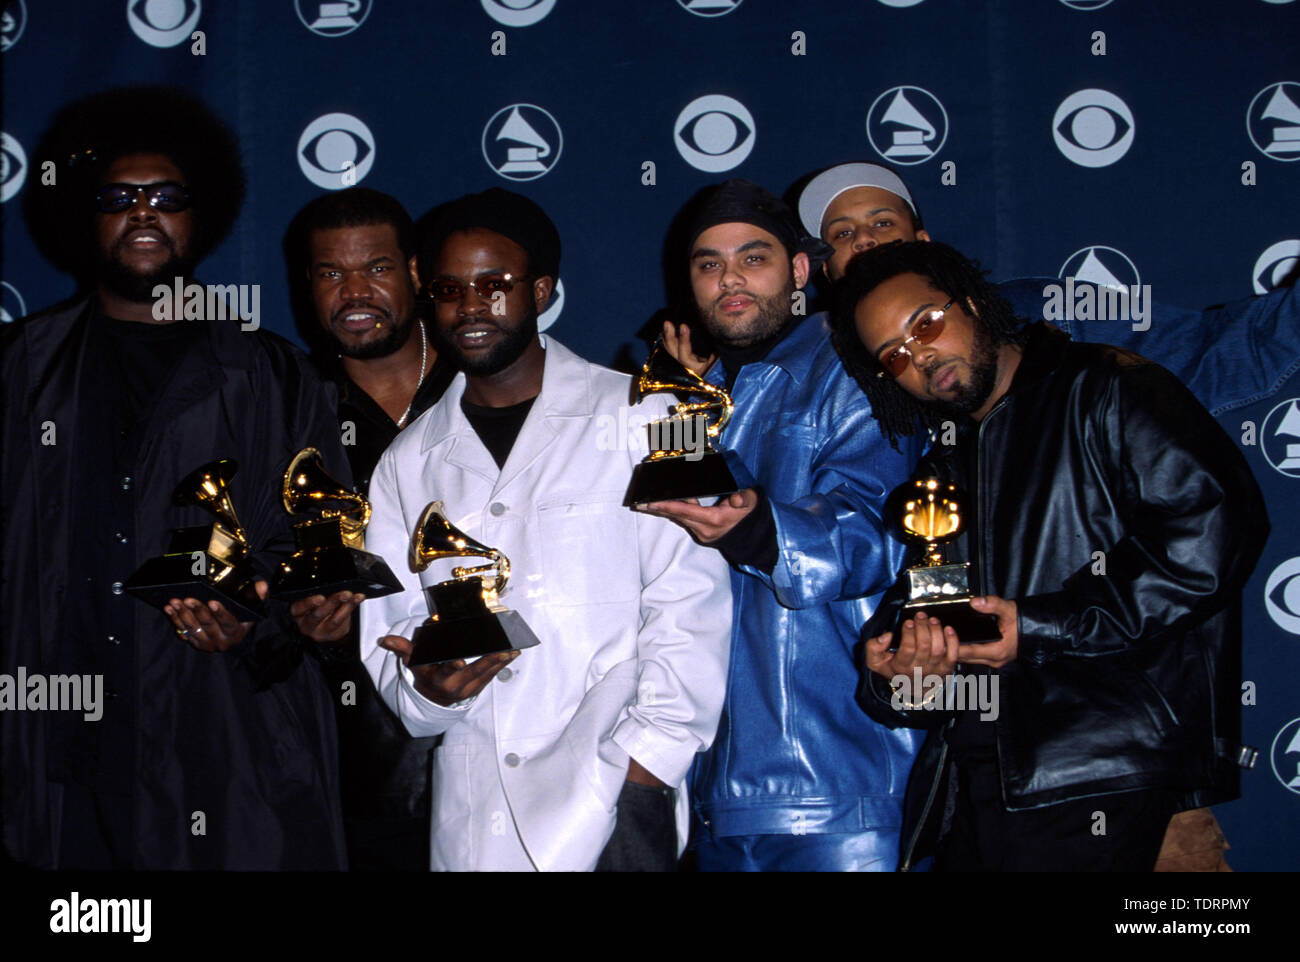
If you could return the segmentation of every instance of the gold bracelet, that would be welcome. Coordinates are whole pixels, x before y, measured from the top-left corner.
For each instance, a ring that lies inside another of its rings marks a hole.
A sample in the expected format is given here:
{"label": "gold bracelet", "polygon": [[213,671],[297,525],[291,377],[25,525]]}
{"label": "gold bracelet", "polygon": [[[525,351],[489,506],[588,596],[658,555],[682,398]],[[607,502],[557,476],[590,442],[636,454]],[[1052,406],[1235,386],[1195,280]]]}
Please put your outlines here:
{"label": "gold bracelet", "polygon": [[[899,700],[901,708],[912,711],[919,710],[934,701],[938,694],[940,686],[935,686],[929,695],[922,699],[919,704],[915,704],[905,701]],[[900,682],[897,686],[891,685],[891,694],[896,695],[903,686]]]}

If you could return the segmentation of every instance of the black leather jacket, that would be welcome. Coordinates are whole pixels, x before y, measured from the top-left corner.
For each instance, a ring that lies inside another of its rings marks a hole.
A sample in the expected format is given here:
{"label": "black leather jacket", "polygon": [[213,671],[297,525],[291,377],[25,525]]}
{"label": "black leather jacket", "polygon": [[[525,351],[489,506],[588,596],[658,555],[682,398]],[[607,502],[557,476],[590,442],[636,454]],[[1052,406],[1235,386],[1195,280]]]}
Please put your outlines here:
{"label": "black leather jacket", "polygon": [[[1245,460],[1230,438],[1173,375],[1136,355],[1106,345],[1071,343],[1061,332],[1033,324],[1011,388],[980,424],[963,418],[954,444],[936,443],[915,473],[957,481],[969,494],[975,518],[947,560],[960,560],[964,551],[977,567],[973,589],[1017,602],[1020,636],[1017,660],[999,670],[999,715],[993,723],[1004,799],[1009,810],[1024,810],[1072,799],[1137,789],[1164,788],[1182,792],[1186,808],[1226,801],[1239,795],[1240,591],[1257,562],[1269,530],[1262,496]],[[884,724],[932,728],[909,784],[901,867],[908,868],[938,836],[945,807],[951,713],[893,710],[887,681],[866,671],[858,698],[865,711]],[[889,631],[903,598],[901,581],[865,628],[864,638]]]}

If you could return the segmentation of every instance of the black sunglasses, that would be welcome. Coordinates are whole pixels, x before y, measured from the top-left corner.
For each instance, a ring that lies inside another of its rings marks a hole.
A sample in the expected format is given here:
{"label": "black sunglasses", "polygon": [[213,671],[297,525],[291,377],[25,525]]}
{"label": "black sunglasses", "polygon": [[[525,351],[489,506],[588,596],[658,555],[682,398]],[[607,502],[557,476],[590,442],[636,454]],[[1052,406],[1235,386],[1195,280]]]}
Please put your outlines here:
{"label": "black sunglasses", "polygon": [[95,197],[98,209],[105,213],[120,213],[134,206],[140,193],[144,194],[150,207],[160,211],[171,213],[184,211],[191,205],[191,195],[184,185],[170,181],[145,184],[111,183],[100,188]]}

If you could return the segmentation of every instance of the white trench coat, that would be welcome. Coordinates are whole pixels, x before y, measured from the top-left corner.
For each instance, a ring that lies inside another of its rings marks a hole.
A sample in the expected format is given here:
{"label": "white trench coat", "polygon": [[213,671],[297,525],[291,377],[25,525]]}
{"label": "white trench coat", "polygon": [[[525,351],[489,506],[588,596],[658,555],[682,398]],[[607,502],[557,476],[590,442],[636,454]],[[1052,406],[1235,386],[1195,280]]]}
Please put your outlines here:
{"label": "white trench coat", "polygon": [[[361,604],[361,656],[383,697],[415,736],[446,733],[434,759],[431,867],[437,870],[591,870],[614,829],[615,807],[631,757],[677,791],[678,842],[684,846],[688,821],[684,779],[696,753],[711,745],[724,699],[730,640],[731,604],[728,567],[716,550],[697,545],[680,526],[621,506],[633,467],[645,453],[644,431],[628,431],[628,377],[585,361],[547,337],[542,389],[500,471],[461,410],[465,375],[458,375],[442,399],[399,435],[380,460],[369,487],[373,510],[365,547],[385,557],[406,590]],[[427,503],[442,499],[449,520],[468,535],[507,554],[513,574],[500,602],[521,614],[542,643],[523,652],[476,697],[444,708],[415,692],[411,671],[376,643],[386,633],[408,638],[429,613],[424,587],[450,578],[451,561],[437,562],[417,576],[408,569],[410,535]],[[656,397],[636,408],[638,417],[660,416],[667,405]]]}

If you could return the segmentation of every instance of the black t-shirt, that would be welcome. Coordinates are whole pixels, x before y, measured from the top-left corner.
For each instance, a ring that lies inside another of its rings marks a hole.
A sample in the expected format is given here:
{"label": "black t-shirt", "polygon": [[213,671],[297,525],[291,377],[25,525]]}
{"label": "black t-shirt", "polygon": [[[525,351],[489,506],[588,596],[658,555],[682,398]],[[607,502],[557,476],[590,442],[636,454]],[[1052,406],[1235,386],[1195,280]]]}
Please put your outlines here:
{"label": "black t-shirt", "polygon": [[[958,714],[954,727],[948,731],[946,738],[957,764],[966,766],[996,764],[997,758],[995,719],[981,718],[978,710],[969,707]],[[962,460],[967,498],[965,537],[972,566],[972,575],[976,580],[969,586],[973,595],[989,593],[989,585],[982,581],[986,574],[978,569],[978,553],[975,540],[980,530],[981,519],[979,515],[978,494],[973,485],[978,473],[978,430],[973,421],[964,424],[960,436],[958,452]],[[963,674],[995,674],[994,670],[984,666],[964,664],[960,669]]]}
{"label": "black t-shirt", "polygon": [[[335,379],[339,389],[339,420],[346,439],[352,441],[345,446],[357,491],[367,494],[371,475],[381,455],[401,431],[393,420],[376,401],[342,372],[341,367],[335,370]],[[413,397],[406,425],[408,426],[442,397],[456,373],[454,365],[439,355]]]}
{"label": "black t-shirt", "polygon": [[116,373],[119,425],[131,428],[149,410],[182,357],[194,341],[199,331],[198,325],[181,321],[164,324],[125,321],[101,316],[99,321],[106,336],[101,342],[108,348],[107,355],[101,359]]}
{"label": "black t-shirt", "polygon": [[503,467],[536,398],[506,407],[485,407],[469,403],[462,398],[461,407],[471,425],[488,450],[499,468]]}
{"label": "black t-shirt", "polygon": [[132,477],[150,419],[176,369],[202,333],[201,325],[183,321],[161,324],[110,319],[95,305],[91,309],[76,426],[77,454],[73,488],[77,493],[73,509],[79,549],[70,554],[69,584],[72,598],[58,660],[61,673],[103,676],[103,716],[95,723],[85,723],[79,713],[54,712],[52,742],[48,768],[53,780],[78,783],[96,792],[126,796],[134,785],[136,654],[134,619],[136,601],[113,588],[126,580],[136,567],[135,486],[121,480]]}
{"label": "black t-shirt", "polygon": [[[429,754],[438,740],[436,736],[413,738],[378,695],[359,657],[359,617],[354,613],[349,636],[343,644],[314,646],[334,695],[340,743],[340,779],[350,864],[361,869],[404,869],[428,867]],[[348,376],[333,358],[324,367],[339,389],[338,419],[357,492],[366,496],[373,471],[384,451],[401,431],[386,411]],[[406,427],[441,399],[456,373],[453,365],[439,354],[412,398]],[[355,698],[346,703],[339,694],[350,683]],[[366,828],[372,819],[383,828]],[[400,560],[389,558],[388,563],[395,569]]]}

